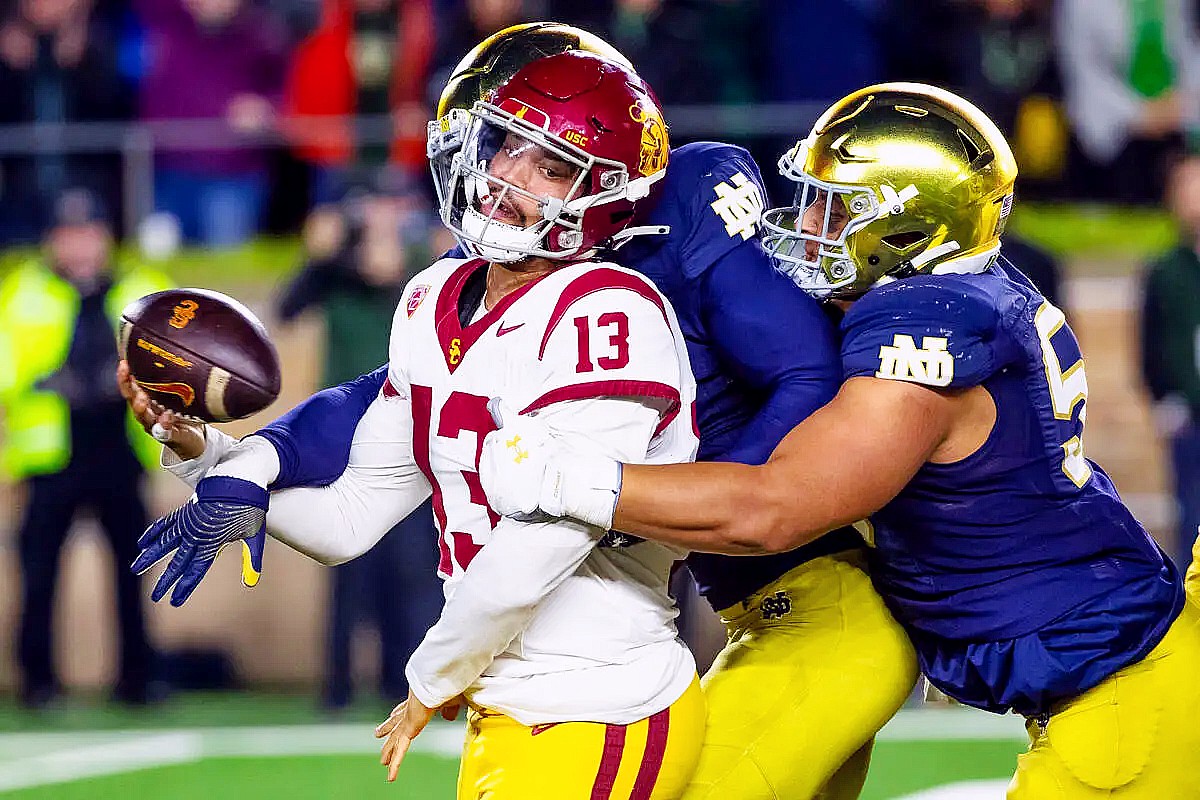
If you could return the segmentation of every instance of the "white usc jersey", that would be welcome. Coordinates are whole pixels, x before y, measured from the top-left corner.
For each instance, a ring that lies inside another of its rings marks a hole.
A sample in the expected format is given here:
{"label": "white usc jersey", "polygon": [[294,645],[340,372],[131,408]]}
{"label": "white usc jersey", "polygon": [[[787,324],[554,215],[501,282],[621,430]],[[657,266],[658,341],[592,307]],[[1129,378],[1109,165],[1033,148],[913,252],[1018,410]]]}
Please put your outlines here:
{"label": "white usc jersey", "polygon": [[[467,641],[454,626],[472,627],[474,620],[455,616],[457,591],[470,583],[481,608],[492,602],[530,605],[527,620],[516,637],[486,654],[490,663],[467,694],[476,705],[501,711],[526,724],[584,720],[625,724],[655,713],[678,699],[692,680],[696,665],[675,631],[676,606],[666,590],[671,566],[683,553],[667,546],[602,531],[568,520],[529,524],[501,518],[489,508],[476,471],[484,436],[496,428],[486,407],[490,398],[499,397],[514,411],[539,414],[570,446],[638,463],[675,463],[693,460],[698,444],[693,421],[694,385],[683,338],[671,307],[649,280],[614,264],[589,262],[566,266],[510,294],[492,310],[470,309],[472,324],[460,325],[460,298],[467,283],[480,280],[488,267],[479,260],[443,259],[411,281],[398,308],[390,345],[390,374],[383,396],[411,400],[414,457],[432,486],[435,516],[440,532],[440,572],[446,581],[447,611],[410,662],[410,679],[418,696],[423,666],[470,662],[449,652]],[[475,560],[492,540],[497,558]],[[576,563],[567,553],[584,539]],[[464,574],[473,562],[478,564],[464,585]]]}

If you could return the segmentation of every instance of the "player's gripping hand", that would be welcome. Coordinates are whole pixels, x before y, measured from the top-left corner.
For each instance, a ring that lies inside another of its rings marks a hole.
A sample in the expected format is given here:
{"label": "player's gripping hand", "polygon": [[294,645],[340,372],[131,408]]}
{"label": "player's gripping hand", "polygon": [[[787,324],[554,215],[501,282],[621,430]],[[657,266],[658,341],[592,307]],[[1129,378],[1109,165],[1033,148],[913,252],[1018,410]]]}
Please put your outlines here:
{"label": "player's gripping hand", "polygon": [[204,423],[188,420],[156,403],[134,381],[127,363],[123,359],[117,366],[116,379],[119,390],[133,414],[145,431],[186,461],[196,458],[204,453],[206,446]]}
{"label": "player's gripping hand", "polygon": [[538,418],[515,414],[498,398],[492,398],[487,407],[499,429],[485,436],[479,467],[481,482],[492,508],[503,515],[527,522],[540,516],[569,517],[606,529],[610,528],[620,488],[621,464],[611,458],[578,454],[567,449]]}
{"label": "player's gripping hand", "polygon": [[174,555],[150,596],[156,603],[173,587],[170,603],[177,608],[185,602],[205,575],[221,549],[228,544],[240,541],[243,545],[242,581],[247,587],[256,585],[261,574],[265,534],[265,521],[269,496],[266,489],[250,481],[234,477],[216,476],[202,479],[189,502],[150,525],[137,542],[141,552],[131,567],[139,575],[174,550]]}

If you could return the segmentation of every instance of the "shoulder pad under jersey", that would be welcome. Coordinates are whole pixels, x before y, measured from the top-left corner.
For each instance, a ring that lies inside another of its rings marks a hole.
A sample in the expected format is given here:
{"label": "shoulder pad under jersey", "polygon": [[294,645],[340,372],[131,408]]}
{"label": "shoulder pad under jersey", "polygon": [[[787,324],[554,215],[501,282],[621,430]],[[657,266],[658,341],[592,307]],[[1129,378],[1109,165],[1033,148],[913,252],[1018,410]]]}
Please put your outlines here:
{"label": "shoulder pad under jersey", "polygon": [[841,322],[843,377],[867,376],[905,381],[937,387],[967,387],[979,384],[1019,357],[1020,349],[1010,327],[1026,303],[1024,294],[1007,290],[1007,281],[998,275],[924,275],[903,279],[872,289],[853,304]]}
{"label": "shoulder pad under jersey", "polygon": [[748,151],[740,147],[718,142],[695,142],[675,148],[671,152],[661,199],[649,217],[649,223],[671,226],[667,245],[676,249],[685,277],[693,279],[735,247],[754,241],[758,233],[766,197],[760,170]]}

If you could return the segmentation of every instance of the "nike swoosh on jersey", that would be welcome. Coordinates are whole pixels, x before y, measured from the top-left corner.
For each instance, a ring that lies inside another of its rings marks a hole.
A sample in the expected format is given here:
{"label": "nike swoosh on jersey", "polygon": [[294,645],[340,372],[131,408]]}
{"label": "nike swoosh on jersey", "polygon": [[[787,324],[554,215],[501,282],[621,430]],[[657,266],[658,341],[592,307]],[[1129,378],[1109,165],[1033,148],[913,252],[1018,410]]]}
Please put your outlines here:
{"label": "nike swoosh on jersey", "polygon": [[501,322],[497,329],[496,336],[499,337],[512,332],[523,326],[526,323],[519,323],[506,328]]}

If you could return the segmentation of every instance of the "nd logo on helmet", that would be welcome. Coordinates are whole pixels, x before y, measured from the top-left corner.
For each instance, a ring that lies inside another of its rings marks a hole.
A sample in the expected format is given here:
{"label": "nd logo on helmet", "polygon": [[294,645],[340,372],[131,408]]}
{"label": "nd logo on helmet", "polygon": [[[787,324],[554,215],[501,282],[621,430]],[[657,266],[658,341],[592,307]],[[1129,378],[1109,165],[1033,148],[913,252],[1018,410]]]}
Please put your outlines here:
{"label": "nd logo on helmet", "polygon": [[648,110],[638,104],[630,105],[629,113],[634,122],[642,124],[641,145],[638,170],[645,177],[659,172],[666,166],[668,153],[666,127],[660,115],[654,109]]}

